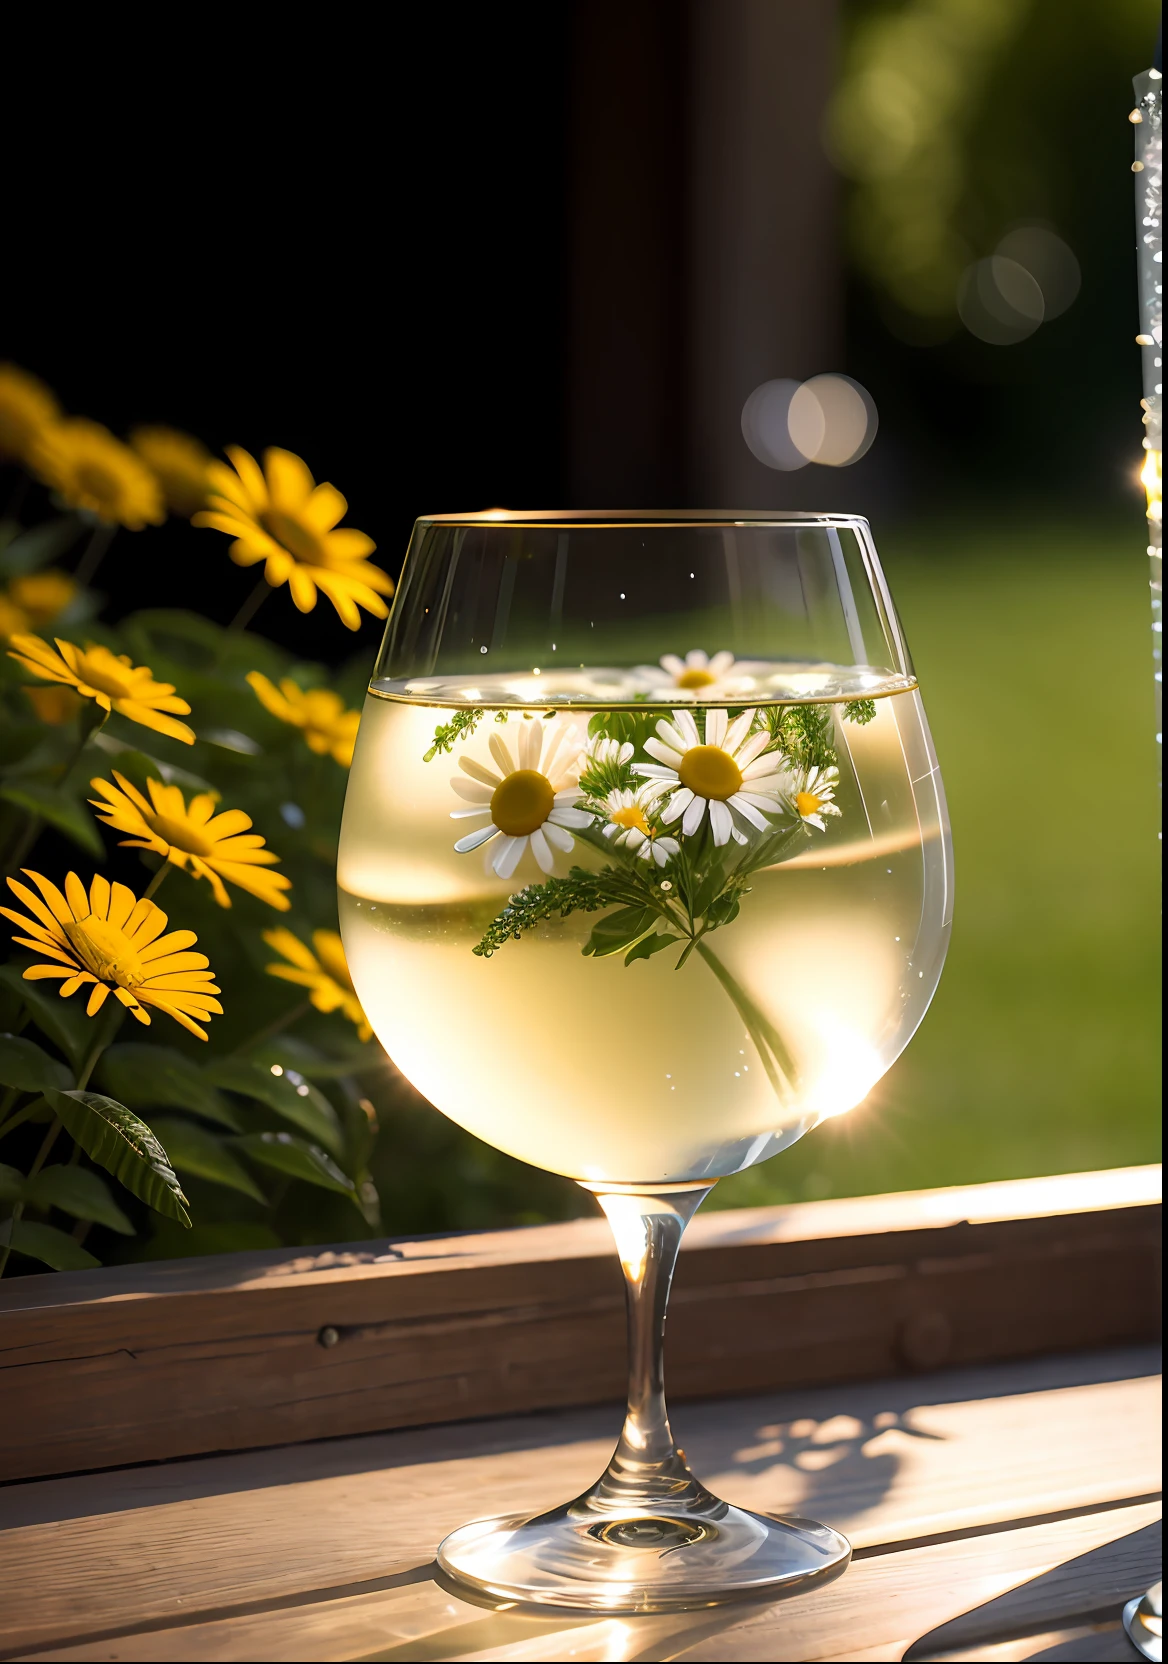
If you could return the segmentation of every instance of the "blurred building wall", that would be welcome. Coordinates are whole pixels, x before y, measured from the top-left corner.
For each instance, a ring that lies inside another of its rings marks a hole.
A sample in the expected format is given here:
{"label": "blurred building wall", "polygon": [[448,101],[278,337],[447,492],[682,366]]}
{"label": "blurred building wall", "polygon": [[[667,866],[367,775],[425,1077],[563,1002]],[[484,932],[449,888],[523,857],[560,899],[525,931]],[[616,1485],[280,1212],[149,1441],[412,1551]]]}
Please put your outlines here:
{"label": "blurred building wall", "polygon": [[654,505],[795,506],[808,494],[803,477],[774,472],[756,461],[741,438],[741,408],[752,389],[772,376],[807,377],[842,365],[842,296],[835,182],[820,137],[833,69],[835,12],[828,0],[577,0],[573,16],[571,106],[568,391],[568,475],[572,499],[582,506]]}

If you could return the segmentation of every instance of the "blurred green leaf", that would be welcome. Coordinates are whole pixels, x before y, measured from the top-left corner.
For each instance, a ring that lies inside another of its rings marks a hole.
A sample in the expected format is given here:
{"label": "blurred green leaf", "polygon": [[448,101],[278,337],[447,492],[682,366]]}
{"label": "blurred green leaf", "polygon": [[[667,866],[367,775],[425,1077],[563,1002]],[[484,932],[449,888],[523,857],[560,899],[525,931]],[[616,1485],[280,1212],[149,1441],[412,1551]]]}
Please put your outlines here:
{"label": "blurred green leaf", "polygon": [[4,721],[0,726],[0,770],[19,770],[22,764],[26,763],[34,749],[42,742],[44,735],[44,725],[37,721],[19,721],[6,712]]}
{"label": "blurred green leaf", "polygon": [[236,1131],[242,1130],[238,1118],[228,1099],[210,1083],[201,1069],[183,1054],[171,1048],[140,1042],[129,1042],[110,1046],[102,1056],[97,1071],[99,1083],[115,1097],[137,1110],[186,1109]]}
{"label": "blurred green leaf", "polygon": [[38,815],[77,844],[96,860],[104,859],[104,847],[93,816],[80,798],[56,785],[32,779],[23,778],[18,781],[11,781],[0,790],[0,798],[32,814]]}
{"label": "blurred green leaf", "polygon": [[77,1166],[53,1165],[24,1182],[23,1198],[28,1204],[43,1207],[55,1206],[77,1218],[105,1226],[124,1235],[134,1235],[134,1226],[114,1199],[102,1178],[90,1170]]}
{"label": "blurred green leaf", "polygon": [[14,1251],[40,1261],[56,1271],[89,1269],[100,1266],[100,1262],[69,1235],[52,1226],[22,1219],[17,1221],[8,1220],[0,1225],[0,1246],[10,1243]]}
{"label": "blurred green leaf", "polygon": [[195,1123],[167,1117],[154,1119],[154,1129],[165,1145],[169,1158],[176,1169],[242,1192],[260,1203],[266,1203],[267,1199],[246,1169],[222,1140],[205,1128]]}
{"label": "blurred green leaf", "polygon": [[204,1069],[204,1076],[218,1086],[254,1098],[303,1130],[335,1156],[342,1156],[344,1149],[344,1137],[336,1112],[329,1100],[297,1070],[285,1069],[279,1063],[265,1066],[235,1057],[209,1063]]}
{"label": "blurred green leaf", "polygon": [[81,522],[73,516],[46,522],[15,535],[0,552],[0,578],[7,579],[38,570],[60,557],[76,542],[81,530]]}
{"label": "blurred green leaf", "polygon": [[0,1083],[15,1087],[24,1092],[43,1092],[49,1089],[67,1089],[72,1083],[72,1077],[65,1065],[47,1054],[34,1041],[6,1033],[0,1035]]}
{"label": "blurred green leaf", "polygon": [[150,778],[161,779],[164,783],[179,785],[188,795],[192,792],[218,794],[215,787],[200,775],[151,755],[137,747],[126,744],[106,729],[93,738],[93,746],[110,760],[105,765],[95,757],[91,779],[114,767],[143,791]]}
{"label": "blurred green leaf", "polygon": [[151,1260],[209,1255],[231,1252],[273,1249],[281,1247],[281,1239],[278,1233],[266,1224],[245,1221],[198,1224],[189,1230],[183,1230],[169,1220],[159,1219],[153,1237],[140,1257]]}
{"label": "blurred green leaf", "polygon": [[0,982],[17,995],[28,1008],[37,1026],[68,1055],[75,1068],[79,1066],[93,1042],[92,1022],[86,1017],[84,1002],[70,1002],[61,998],[59,993],[48,993],[44,984],[24,980],[22,964],[11,962],[0,966]]}
{"label": "blurred green leaf", "polygon": [[45,1095],[73,1138],[92,1159],[107,1170],[145,1203],[164,1215],[189,1225],[186,1199],[164,1149],[149,1127],[125,1106],[108,1097],[88,1091],[52,1092]]}
{"label": "blurred green leaf", "polygon": [[293,1069],[310,1081],[339,1079],[346,1076],[359,1074],[384,1066],[384,1052],[376,1043],[355,1046],[339,1054],[326,1052],[297,1036],[282,1034],[249,1052],[249,1061],[268,1068],[273,1064]]}
{"label": "blurred green leaf", "polygon": [[22,1199],[24,1192],[25,1176],[16,1168],[4,1163],[0,1163],[0,1202],[13,1203]]}
{"label": "blurred green leaf", "polygon": [[355,1186],[323,1150],[291,1134],[283,1132],[264,1132],[244,1135],[232,1141],[253,1160],[295,1178],[347,1196],[360,1206]]}

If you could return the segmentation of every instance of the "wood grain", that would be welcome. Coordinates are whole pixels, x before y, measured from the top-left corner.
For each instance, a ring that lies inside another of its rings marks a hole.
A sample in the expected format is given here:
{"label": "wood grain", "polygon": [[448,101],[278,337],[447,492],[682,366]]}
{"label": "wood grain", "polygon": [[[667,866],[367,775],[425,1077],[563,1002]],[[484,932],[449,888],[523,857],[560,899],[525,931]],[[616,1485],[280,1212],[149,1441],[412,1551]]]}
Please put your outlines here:
{"label": "wood grain", "polygon": [[[606,1225],[599,1221],[300,1253],[246,1254],[17,1280],[0,1288],[0,1477],[14,1478],[619,1398],[624,1376],[623,1292]],[[670,1386],[673,1400],[829,1380],[862,1380],[909,1370],[1145,1341],[1158,1332],[1159,1168],[1145,1168],[883,1197],[699,1215],[687,1233],[670,1322]]]}
{"label": "wood grain", "polygon": [[[401,1657],[447,1658],[531,1640],[531,1658],[570,1656],[541,1650],[577,1624],[523,1617],[499,1630],[499,1618],[455,1599],[431,1583],[429,1562],[440,1536],[467,1517],[561,1500],[593,1479],[612,1447],[616,1419],[607,1411],[587,1410],[344,1440],[13,1486],[0,1493],[0,1559],[6,1582],[0,1629],[6,1654],[101,1658],[349,1658],[403,1646]],[[1122,1533],[1121,1504],[1157,1491],[1159,1470],[1159,1396],[1154,1353],[1036,1361],[1018,1365],[684,1407],[677,1419],[693,1466],[728,1498],[751,1506],[803,1509],[846,1531],[864,1554],[844,1581],[869,1590],[876,1560],[891,1578],[937,1548],[958,1551],[953,1566],[972,1568],[973,1536],[1024,1540],[1026,1529],[999,1529],[1063,1513],[1083,1532],[1051,1540],[1094,1546]],[[937,1607],[917,1591],[912,1639],[966,1611],[960,1601]],[[659,1631],[693,1640],[706,1617],[689,1615],[682,1627]],[[994,1548],[984,1590],[1006,1590]],[[967,1592],[976,1573],[970,1568],[954,1586]]]}

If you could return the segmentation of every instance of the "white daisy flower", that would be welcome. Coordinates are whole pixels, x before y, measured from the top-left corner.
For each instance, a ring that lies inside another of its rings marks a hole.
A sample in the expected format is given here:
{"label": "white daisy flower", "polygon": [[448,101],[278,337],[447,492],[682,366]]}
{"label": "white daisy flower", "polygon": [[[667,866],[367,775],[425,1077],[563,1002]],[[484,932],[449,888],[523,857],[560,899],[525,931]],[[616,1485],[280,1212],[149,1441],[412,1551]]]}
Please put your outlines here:
{"label": "white daisy flower", "polygon": [[551,874],[554,862],[553,848],[567,854],[575,844],[568,828],[580,829],[591,824],[593,816],[575,806],[581,795],[577,782],[581,753],[570,725],[534,719],[520,722],[515,757],[497,730],[489,735],[489,749],[499,772],[495,773],[465,755],[458,762],[465,778],[456,776],[449,781],[456,794],[471,806],[453,811],[451,819],[488,816],[488,822],[454,843],[455,851],[464,854],[498,837],[501,843],[489,858],[489,867],[501,878],[510,878],[528,846],[542,871]]}
{"label": "white daisy flower", "polygon": [[824,815],[839,817],[841,812],[834,802],[834,793],[838,785],[838,769],[834,767],[814,768],[804,773],[784,776],[781,788],[781,794],[793,813],[797,814],[805,823],[825,832]]}
{"label": "white daisy flower", "polygon": [[633,673],[643,688],[675,698],[703,698],[725,696],[737,689],[740,683],[749,683],[750,677],[735,676],[736,662],[733,653],[724,650],[709,656],[703,649],[691,649],[684,658],[671,654],[664,655],[657,666],[638,666]]}
{"label": "white daisy flower", "polygon": [[602,803],[609,822],[602,828],[604,836],[636,852],[637,857],[664,867],[672,856],[679,852],[680,846],[676,839],[661,835],[651,824],[648,818],[665,788],[658,781],[649,781],[636,790],[622,789],[611,791]]}
{"label": "white daisy flower", "polygon": [[661,789],[671,793],[660,817],[665,825],[681,818],[681,832],[689,837],[698,831],[707,813],[716,846],[725,845],[732,837],[741,844],[748,840],[735,824],[731,810],[759,831],[769,829],[764,814],[779,814],[783,759],[779,753],[762,754],[772,741],[766,730],[750,734],[755,711],[745,710],[730,724],[726,710],[713,708],[706,711],[704,739],[691,712],[675,709],[672,723],[664,719],[657,724],[657,736],[647,739],[644,749],[662,765],[637,765],[637,772],[661,783]]}
{"label": "white daisy flower", "polygon": [[590,738],[584,749],[583,757],[597,766],[622,766],[633,758],[635,748],[631,743],[618,741],[603,735],[597,735]]}

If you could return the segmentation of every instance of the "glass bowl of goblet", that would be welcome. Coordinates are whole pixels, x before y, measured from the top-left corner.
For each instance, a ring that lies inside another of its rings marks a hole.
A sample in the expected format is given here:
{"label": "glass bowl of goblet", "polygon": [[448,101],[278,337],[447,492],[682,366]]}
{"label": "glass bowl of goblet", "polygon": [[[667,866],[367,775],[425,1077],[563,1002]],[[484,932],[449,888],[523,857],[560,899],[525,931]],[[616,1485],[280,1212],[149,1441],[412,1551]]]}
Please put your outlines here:
{"label": "glass bowl of goblet", "polygon": [[837,514],[489,513],[418,521],[364,709],[347,794],[338,865],[340,921],[353,982],[378,1038],[401,1070],[437,1109],[494,1146],[591,1189],[611,1223],[628,1290],[628,1410],[610,1466],[590,1491],[547,1512],[470,1522],[441,1544],[438,1564],[459,1587],[491,1600],[617,1613],[679,1609],[803,1590],[845,1569],[850,1545],[828,1525],[748,1511],[715,1498],[690,1471],[670,1432],[663,1387],[662,1332],[683,1227],[718,1180],[777,1154],[823,1121],[857,1106],[913,1037],[939,980],[952,918],[952,856],[944,794],[916,677],[866,520]]}

